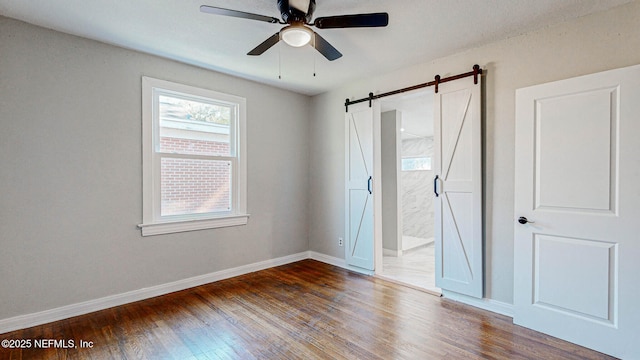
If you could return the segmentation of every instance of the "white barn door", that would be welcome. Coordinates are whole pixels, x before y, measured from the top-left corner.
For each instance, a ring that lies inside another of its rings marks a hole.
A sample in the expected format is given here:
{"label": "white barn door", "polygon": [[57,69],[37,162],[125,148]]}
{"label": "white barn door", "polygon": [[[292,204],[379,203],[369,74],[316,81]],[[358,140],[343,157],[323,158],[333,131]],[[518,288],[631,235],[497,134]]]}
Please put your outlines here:
{"label": "white barn door", "polygon": [[481,77],[478,77],[478,84],[474,84],[474,77],[468,77],[439,85],[439,91],[435,94],[434,121],[435,175],[434,183],[435,203],[435,241],[436,285],[442,289],[479,298],[483,297],[483,247],[482,202],[481,89]]}
{"label": "white barn door", "polygon": [[516,92],[516,130],[514,268],[514,323],[624,359],[640,359],[640,236],[638,230],[640,212],[640,65],[521,89]]}
{"label": "white barn door", "polygon": [[349,106],[345,121],[345,143],[346,148],[345,178],[345,225],[346,261],[348,265],[367,270],[374,270],[374,240],[377,226],[382,226],[374,223],[374,215],[377,211],[374,201],[379,190],[376,183],[379,166],[376,166],[374,154],[375,150],[374,141],[375,136],[380,137],[379,122],[373,121],[377,118],[374,111],[378,107],[370,108],[368,102]]}

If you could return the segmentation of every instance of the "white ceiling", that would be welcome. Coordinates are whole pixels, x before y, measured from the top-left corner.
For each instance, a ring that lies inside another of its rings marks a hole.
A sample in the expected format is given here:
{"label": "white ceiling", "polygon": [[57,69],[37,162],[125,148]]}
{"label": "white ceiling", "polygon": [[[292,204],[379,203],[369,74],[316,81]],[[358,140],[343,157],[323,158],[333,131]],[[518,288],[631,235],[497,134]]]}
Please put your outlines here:
{"label": "white ceiling", "polygon": [[[445,56],[467,49],[633,1],[629,0],[357,0],[318,0],[314,17],[373,12],[389,12],[389,26],[385,28],[327,29],[316,31],[344,54],[342,58],[329,62],[309,47],[298,49],[278,44],[259,57],[244,55],[272,34],[280,31],[281,25],[201,13],[198,7],[204,4],[281,18],[275,0],[0,0],[0,14],[52,29],[169,58],[310,95],[318,94],[353,80],[382,73]],[[280,67],[282,79],[278,79]]]}

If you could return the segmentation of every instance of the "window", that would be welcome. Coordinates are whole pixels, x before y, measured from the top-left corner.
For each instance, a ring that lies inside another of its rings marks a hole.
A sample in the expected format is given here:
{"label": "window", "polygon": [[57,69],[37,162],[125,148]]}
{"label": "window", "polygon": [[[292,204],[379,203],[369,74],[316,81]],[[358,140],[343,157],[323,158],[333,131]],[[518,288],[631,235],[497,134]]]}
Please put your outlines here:
{"label": "window", "polygon": [[246,172],[245,115],[246,99],[213,91],[155,79],[142,77],[143,105],[143,224],[139,225],[143,236],[247,224],[248,216],[246,212]]}
{"label": "window", "polygon": [[401,165],[402,171],[416,171],[431,170],[431,157],[407,157],[402,159],[402,163]]}

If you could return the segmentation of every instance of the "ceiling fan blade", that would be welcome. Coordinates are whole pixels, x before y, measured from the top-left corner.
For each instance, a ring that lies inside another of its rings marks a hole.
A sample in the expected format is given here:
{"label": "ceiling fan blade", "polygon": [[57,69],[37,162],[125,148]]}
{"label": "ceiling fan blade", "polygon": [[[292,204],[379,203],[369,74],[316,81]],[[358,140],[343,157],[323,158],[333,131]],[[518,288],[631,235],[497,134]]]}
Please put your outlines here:
{"label": "ceiling fan blade", "polygon": [[255,48],[248,53],[246,54],[249,55],[256,56],[262,54],[270,48],[279,42],[280,38],[280,37],[279,33],[276,33],[270,37],[260,44]]}
{"label": "ceiling fan blade", "polygon": [[274,17],[272,17],[250,13],[233,10],[205,5],[201,5],[200,8],[201,12],[219,15],[226,16],[242,18],[247,19],[267,22],[272,23],[278,23],[281,21]]}
{"label": "ceiling fan blade", "polygon": [[364,14],[348,15],[324,17],[316,18],[313,25],[320,29],[337,28],[369,27],[383,27],[388,25],[389,18],[388,13],[371,13],[369,14]]}
{"label": "ceiling fan blade", "polygon": [[318,34],[314,32],[315,36],[314,45],[317,50],[330,61],[332,61],[342,57],[342,54],[328,42]]}

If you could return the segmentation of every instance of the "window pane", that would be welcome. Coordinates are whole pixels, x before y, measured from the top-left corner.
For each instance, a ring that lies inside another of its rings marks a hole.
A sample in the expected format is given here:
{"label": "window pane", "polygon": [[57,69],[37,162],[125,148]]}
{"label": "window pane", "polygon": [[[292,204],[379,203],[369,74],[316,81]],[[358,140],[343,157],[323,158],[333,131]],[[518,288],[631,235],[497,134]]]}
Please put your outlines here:
{"label": "window pane", "polygon": [[159,131],[160,139],[158,151],[166,153],[191,154],[215,156],[233,156],[233,150],[230,143],[234,112],[231,106],[220,104],[213,104],[163,95],[159,95]]}
{"label": "window pane", "polygon": [[431,170],[431,157],[417,157],[413,158],[402,158],[402,171],[412,171],[427,170]]}
{"label": "window pane", "polygon": [[231,211],[231,161],[203,160],[168,158],[161,158],[161,216],[165,216],[223,212]]}

